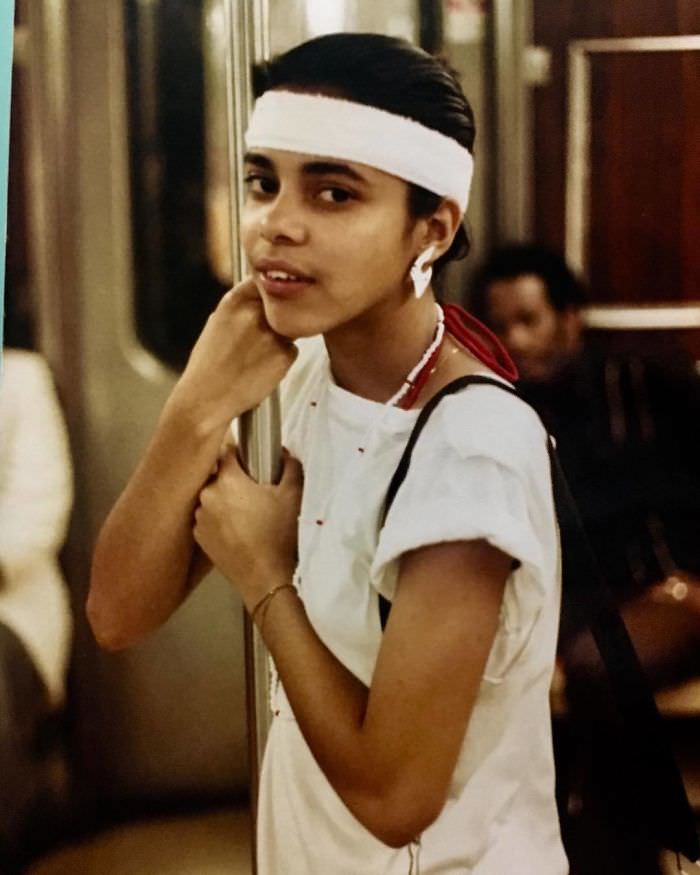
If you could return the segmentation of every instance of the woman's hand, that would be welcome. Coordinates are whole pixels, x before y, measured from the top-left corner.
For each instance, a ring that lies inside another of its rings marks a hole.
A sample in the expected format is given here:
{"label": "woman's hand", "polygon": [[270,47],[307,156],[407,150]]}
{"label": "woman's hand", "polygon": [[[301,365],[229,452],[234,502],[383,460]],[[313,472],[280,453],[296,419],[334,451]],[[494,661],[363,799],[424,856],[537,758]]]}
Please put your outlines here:
{"label": "woman's hand", "polygon": [[238,588],[247,609],[251,611],[261,598],[276,584],[291,582],[297,561],[297,529],[303,481],[301,465],[297,460],[285,453],[280,484],[258,484],[247,475],[239,462],[235,448],[229,448],[222,458],[214,479],[201,490],[195,517],[194,538],[217,567]]}
{"label": "woman's hand", "polygon": [[224,429],[233,418],[257,405],[274,390],[296,358],[297,350],[291,341],[274,333],[266,321],[260,296],[253,280],[247,279],[225,294],[209,318],[193,349],[185,369],[173,392],[172,402],[188,412],[191,418],[209,429]]}

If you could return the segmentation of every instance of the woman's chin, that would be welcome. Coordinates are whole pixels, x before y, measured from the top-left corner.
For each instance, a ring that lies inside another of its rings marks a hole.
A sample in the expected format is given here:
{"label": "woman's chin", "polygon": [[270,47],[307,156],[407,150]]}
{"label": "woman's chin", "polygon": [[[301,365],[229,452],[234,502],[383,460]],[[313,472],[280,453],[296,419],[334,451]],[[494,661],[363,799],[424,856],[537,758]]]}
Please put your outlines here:
{"label": "woman's chin", "polygon": [[296,340],[300,338],[314,336],[320,333],[324,330],[320,320],[310,317],[309,313],[300,312],[301,308],[295,308],[287,304],[281,306],[272,301],[263,299],[266,319],[271,329],[277,334],[290,340]]}

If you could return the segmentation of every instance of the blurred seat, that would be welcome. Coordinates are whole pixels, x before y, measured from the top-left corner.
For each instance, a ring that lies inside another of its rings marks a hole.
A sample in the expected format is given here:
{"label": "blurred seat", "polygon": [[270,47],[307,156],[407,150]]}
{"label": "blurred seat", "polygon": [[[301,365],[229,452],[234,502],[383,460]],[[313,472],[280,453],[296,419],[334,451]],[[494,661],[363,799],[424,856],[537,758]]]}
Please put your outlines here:
{"label": "blurred seat", "polygon": [[62,749],[68,752],[51,772],[55,799],[37,817],[30,833],[27,875],[235,875],[250,875],[252,834],[248,800],[247,738],[241,604],[224,580],[212,574],[165,625],[143,642],[119,654],[99,651],[83,617],[84,592],[75,592],[76,637],[63,726]]}
{"label": "blurred seat", "polygon": [[53,853],[29,867],[27,875],[251,875],[250,817],[246,810],[227,810],[177,817],[151,819],[108,829],[80,843],[69,845]]}
{"label": "blurred seat", "polygon": [[700,717],[700,678],[694,678],[658,692],[656,696],[657,705],[664,716],[673,717]]}

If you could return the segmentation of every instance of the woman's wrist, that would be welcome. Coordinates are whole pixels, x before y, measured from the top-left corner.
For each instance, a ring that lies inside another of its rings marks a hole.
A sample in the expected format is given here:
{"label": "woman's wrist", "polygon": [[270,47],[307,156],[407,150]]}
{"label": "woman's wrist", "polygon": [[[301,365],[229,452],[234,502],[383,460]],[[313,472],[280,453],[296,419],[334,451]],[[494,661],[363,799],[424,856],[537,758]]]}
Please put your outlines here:
{"label": "woman's wrist", "polygon": [[257,626],[262,636],[263,633],[267,614],[274,600],[281,597],[284,592],[288,595],[292,595],[296,598],[298,595],[295,585],[289,582],[282,582],[272,587],[261,597],[257,601],[250,610],[251,621]]}
{"label": "woman's wrist", "polygon": [[241,411],[237,409],[228,409],[222,413],[222,404],[204,401],[201,397],[193,398],[189,388],[180,382],[174,388],[164,407],[163,416],[193,436],[196,440],[206,442],[213,440],[221,442],[232,420],[239,416]]}

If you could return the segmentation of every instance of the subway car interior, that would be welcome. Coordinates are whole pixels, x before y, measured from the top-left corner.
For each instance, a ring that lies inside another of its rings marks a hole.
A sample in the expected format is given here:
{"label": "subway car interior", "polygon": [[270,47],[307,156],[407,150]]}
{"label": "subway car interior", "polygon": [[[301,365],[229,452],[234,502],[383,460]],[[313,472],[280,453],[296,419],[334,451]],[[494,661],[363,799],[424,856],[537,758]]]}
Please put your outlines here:
{"label": "subway car interior", "polygon": [[[8,220],[5,347],[35,351],[47,363],[67,430],[73,499],[59,566],[69,600],[65,673],[41,726],[31,780],[37,791],[14,821],[0,810],[0,834],[12,849],[1,875],[242,875],[255,871],[251,803],[256,765],[247,637],[241,601],[222,575],[214,570],[162,628],[138,645],[116,653],[99,649],[85,616],[92,550],[101,525],[138,461],[162,408],[209,314],[241,268],[234,243],[239,177],[230,171],[230,144],[249,104],[246,66],[317,35],[345,30],[397,35],[446,58],[459,75],[477,119],[475,178],[467,219],[472,251],[440,277],[444,298],[469,307],[478,269],[496,246],[533,243],[560,253],[585,284],[584,334],[606,360],[602,377],[611,411],[607,417],[614,452],[632,432],[635,456],[660,500],[645,517],[654,579],[625,617],[643,656],[691,804],[700,818],[700,545],[699,443],[692,438],[700,423],[700,182],[700,4],[680,0],[380,0],[16,0]],[[605,830],[589,824],[578,788],[591,770],[580,748],[570,688],[588,695],[587,674],[598,671],[583,645],[556,669],[551,695],[563,833],[573,875],[648,875],[700,870],[661,850],[648,867],[632,838],[623,862],[605,851]],[[655,421],[656,401],[641,377],[641,360],[678,375],[684,389],[658,390],[673,409],[674,427]],[[622,537],[630,518],[613,495],[583,497],[607,540]],[[648,563],[644,549],[627,548],[631,580]],[[5,617],[0,577],[0,627]],[[676,640],[682,657],[669,656]],[[7,780],[25,781],[22,769]]]}

